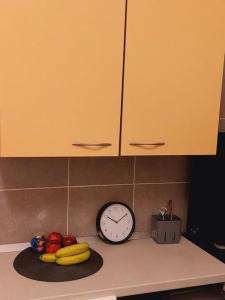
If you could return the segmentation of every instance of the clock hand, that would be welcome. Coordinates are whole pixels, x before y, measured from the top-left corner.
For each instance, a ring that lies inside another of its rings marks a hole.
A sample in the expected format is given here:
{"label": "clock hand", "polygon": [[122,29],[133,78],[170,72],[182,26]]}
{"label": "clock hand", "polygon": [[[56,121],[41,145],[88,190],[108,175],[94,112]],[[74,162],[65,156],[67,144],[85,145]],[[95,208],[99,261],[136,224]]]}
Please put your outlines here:
{"label": "clock hand", "polygon": [[127,216],[127,212],[125,215],[120,218],[117,222],[117,223],[121,221],[123,218]]}
{"label": "clock hand", "polygon": [[118,222],[108,216],[106,217],[116,223],[118,223]]}

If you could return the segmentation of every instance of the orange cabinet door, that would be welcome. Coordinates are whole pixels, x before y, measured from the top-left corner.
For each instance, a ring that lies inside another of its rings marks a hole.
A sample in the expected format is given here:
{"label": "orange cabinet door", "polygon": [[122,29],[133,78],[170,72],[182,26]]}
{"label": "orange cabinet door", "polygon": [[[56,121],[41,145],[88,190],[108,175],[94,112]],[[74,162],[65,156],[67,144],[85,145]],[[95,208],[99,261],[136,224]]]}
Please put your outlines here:
{"label": "orange cabinet door", "polygon": [[122,139],[121,155],[180,155],[215,154],[216,150],[223,67],[225,48],[225,0],[128,0],[126,46],[125,76],[124,87]]}
{"label": "orange cabinet door", "polygon": [[119,143],[121,96],[122,69],[123,61],[123,44],[125,9],[125,0],[19,0],[0,1],[0,34],[1,38],[0,57],[0,86],[1,108],[1,155],[6,157],[15,156],[93,156],[118,155]]}

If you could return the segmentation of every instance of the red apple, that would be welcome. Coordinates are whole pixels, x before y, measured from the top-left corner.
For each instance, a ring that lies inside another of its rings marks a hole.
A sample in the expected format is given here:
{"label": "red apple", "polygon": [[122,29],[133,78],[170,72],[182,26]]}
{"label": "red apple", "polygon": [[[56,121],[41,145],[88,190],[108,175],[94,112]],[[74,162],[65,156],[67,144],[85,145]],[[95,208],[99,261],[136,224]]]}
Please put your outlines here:
{"label": "red apple", "polygon": [[54,253],[61,248],[61,244],[57,242],[47,242],[46,247],[46,251],[44,252],[49,253]]}
{"label": "red apple", "polygon": [[75,236],[73,235],[65,235],[63,236],[63,240],[62,242],[64,247],[69,246],[75,244],[77,244],[77,240]]}
{"label": "red apple", "polygon": [[63,237],[60,233],[56,232],[53,232],[49,234],[47,240],[49,242],[56,242],[61,244],[63,239]]}

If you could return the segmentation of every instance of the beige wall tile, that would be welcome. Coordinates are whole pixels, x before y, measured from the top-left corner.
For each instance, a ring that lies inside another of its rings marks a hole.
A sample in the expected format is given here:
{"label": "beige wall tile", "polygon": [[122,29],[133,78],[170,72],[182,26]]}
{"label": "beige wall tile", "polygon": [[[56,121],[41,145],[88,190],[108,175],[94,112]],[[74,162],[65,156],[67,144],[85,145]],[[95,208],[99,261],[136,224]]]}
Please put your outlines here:
{"label": "beige wall tile", "polygon": [[[67,186],[68,164],[67,158],[0,158],[0,164],[0,207],[0,244],[29,241],[33,234],[42,231],[57,231],[66,232],[67,208],[67,188],[25,190],[29,188]],[[122,201],[132,207],[133,201],[133,181],[134,157],[100,157],[98,158],[71,158],[70,173],[70,185],[100,185],[96,187],[70,187],[69,224],[69,231],[79,236],[87,236],[96,235],[95,224],[95,218],[100,207],[108,201]],[[158,212],[159,207],[166,204],[169,199],[173,199],[175,212],[184,219],[183,230],[186,226],[187,204],[187,184],[165,184],[141,185],[137,184],[135,188],[135,212],[137,220],[136,231],[150,231],[150,214]],[[188,181],[189,159],[185,157],[136,157],[136,182],[157,182]],[[12,191],[3,189],[22,189]],[[111,185],[112,184],[123,184],[121,185]]]}
{"label": "beige wall tile", "polygon": [[188,181],[189,169],[189,158],[182,156],[148,156],[144,157],[136,157],[136,172],[135,179],[136,183],[145,183],[166,182],[181,182]]}
{"label": "beige wall tile", "polygon": [[70,186],[85,185],[91,185],[114,184],[125,184],[133,182],[133,157],[91,157],[87,158],[72,158],[70,164]]}
{"label": "beige wall tile", "polygon": [[127,204],[132,208],[132,186],[106,186],[102,187],[88,187],[74,188],[70,188],[70,195],[69,218],[69,232],[74,234],[78,236],[96,236],[96,217],[99,210],[105,203],[112,201],[118,201],[123,202]]}
{"label": "beige wall tile", "polygon": [[64,233],[66,232],[66,213],[67,193],[67,189],[43,189],[37,190],[4,191],[0,192],[0,244],[11,243],[26,242],[30,240],[33,235],[39,232],[45,232],[58,231]]}
{"label": "beige wall tile", "polygon": [[179,216],[182,220],[182,231],[185,231],[186,227],[187,211],[188,187],[188,184],[153,184],[149,185],[136,185],[135,190],[135,204],[134,208],[136,217],[136,231],[140,231],[144,232],[146,231],[151,232],[150,220],[152,214],[158,214],[159,208],[167,205],[169,200],[172,199],[173,201],[173,213]]}
{"label": "beige wall tile", "polygon": [[0,158],[0,189],[17,188],[49,187],[62,186],[67,185],[67,178],[68,174],[67,169],[68,165],[67,162],[67,158]]}

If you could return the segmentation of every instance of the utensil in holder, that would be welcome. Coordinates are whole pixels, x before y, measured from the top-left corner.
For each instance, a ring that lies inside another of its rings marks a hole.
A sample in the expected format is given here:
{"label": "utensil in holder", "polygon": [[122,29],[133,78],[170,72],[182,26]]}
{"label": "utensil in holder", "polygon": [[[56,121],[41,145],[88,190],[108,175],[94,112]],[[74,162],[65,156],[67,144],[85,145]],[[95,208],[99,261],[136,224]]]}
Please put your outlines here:
{"label": "utensil in holder", "polygon": [[152,227],[152,237],[157,243],[162,244],[170,244],[179,243],[181,236],[181,219],[175,215],[173,215],[172,220],[168,218],[164,218],[164,219],[159,215],[152,215],[151,223]]}

